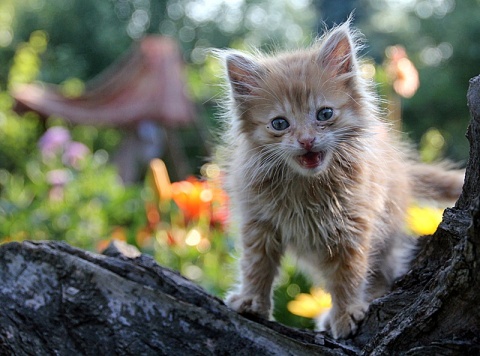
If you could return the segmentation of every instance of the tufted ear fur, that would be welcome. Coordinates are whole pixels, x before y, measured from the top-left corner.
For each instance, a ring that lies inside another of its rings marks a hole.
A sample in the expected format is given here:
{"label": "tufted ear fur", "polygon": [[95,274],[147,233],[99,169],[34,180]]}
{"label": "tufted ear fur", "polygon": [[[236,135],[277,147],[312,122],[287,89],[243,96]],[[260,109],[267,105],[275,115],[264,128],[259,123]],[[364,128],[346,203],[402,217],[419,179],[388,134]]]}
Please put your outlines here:
{"label": "tufted ear fur", "polygon": [[330,32],[324,40],[319,52],[319,60],[322,66],[331,68],[336,75],[347,74],[353,72],[356,66],[356,50],[352,33],[349,27],[349,21]]}
{"label": "tufted ear fur", "polygon": [[252,95],[260,80],[262,71],[259,65],[251,59],[239,54],[229,54],[226,59],[226,64],[229,81],[235,97],[243,97]]}

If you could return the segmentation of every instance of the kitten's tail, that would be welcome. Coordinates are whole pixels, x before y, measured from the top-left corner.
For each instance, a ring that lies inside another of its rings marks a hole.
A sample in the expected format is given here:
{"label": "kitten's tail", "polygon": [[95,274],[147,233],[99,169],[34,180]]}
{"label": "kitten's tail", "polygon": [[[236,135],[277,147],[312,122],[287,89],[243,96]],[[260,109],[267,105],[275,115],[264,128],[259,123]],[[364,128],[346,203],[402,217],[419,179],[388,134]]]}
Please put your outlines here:
{"label": "kitten's tail", "polygon": [[419,163],[415,163],[409,166],[410,181],[414,196],[419,199],[427,199],[442,202],[455,202],[461,194],[464,181],[465,170],[461,170],[449,169],[448,164],[441,163],[432,165]]}

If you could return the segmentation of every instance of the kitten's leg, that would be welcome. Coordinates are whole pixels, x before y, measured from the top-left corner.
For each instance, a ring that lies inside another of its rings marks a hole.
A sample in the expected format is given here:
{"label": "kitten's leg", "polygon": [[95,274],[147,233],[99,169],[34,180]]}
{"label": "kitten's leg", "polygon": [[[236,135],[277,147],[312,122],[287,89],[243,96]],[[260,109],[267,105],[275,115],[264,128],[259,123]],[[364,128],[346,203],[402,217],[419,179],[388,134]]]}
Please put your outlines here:
{"label": "kitten's leg", "polygon": [[272,287],[274,279],[278,272],[282,250],[279,240],[275,234],[273,229],[269,224],[262,222],[254,221],[243,226],[242,233],[243,252],[241,260],[241,283],[237,291],[229,294],[226,299],[226,304],[238,312],[255,314],[265,318],[271,318],[272,292]]}
{"label": "kitten's leg", "polygon": [[348,248],[342,255],[331,270],[327,285],[327,290],[332,294],[332,306],[331,310],[321,316],[317,322],[317,326],[320,331],[325,331],[329,330],[334,338],[344,338],[356,332],[358,323],[363,319],[368,308],[368,303],[365,299],[365,292],[367,273],[367,255],[359,250],[352,248]]}

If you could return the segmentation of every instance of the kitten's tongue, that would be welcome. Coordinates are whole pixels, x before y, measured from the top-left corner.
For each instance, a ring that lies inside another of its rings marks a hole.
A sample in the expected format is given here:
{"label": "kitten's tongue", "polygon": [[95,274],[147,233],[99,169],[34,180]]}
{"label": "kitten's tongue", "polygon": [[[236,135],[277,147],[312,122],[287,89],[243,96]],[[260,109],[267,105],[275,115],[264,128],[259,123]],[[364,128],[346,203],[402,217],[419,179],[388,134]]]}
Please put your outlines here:
{"label": "kitten's tongue", "polygon": [[306,168],[315,168],[320,165],[323,159],[323,153],[321,152],[307,152],[306,154],[299,156],[299,161],[302,166]]}

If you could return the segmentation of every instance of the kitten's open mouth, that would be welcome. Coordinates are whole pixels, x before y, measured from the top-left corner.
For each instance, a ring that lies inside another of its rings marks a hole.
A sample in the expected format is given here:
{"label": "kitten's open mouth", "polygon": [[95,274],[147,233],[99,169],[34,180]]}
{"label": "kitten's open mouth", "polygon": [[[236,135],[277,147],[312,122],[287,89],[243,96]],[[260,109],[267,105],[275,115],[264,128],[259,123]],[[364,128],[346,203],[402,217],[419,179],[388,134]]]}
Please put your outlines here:
{"label": "kitten's open mouth", "polygon": [[324,158],[324,153],[322,152],[310,152],[310,151],[300,156],[298,156],[298,161],[302,167],[310,169],[318,167],[322,162]]}

